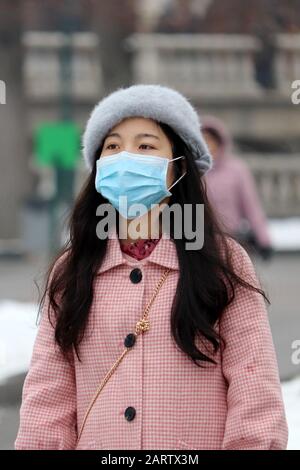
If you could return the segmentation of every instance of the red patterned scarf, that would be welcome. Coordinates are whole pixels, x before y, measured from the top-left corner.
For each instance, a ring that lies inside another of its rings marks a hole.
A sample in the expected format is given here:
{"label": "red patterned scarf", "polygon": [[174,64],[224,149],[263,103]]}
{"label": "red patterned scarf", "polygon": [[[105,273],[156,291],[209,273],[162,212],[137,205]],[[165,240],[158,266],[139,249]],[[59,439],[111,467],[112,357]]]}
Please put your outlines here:
{"label": "red patterned scarf", "polygon": [[141,260],[149,256],[157,244],[159,242],[160,238],[156,239],[149,239],[145,240],[141,239],[134,242],[128,242],[124,240],[120,243],[121,248],[122,252],[123,252],[133,257],[138,260]]}

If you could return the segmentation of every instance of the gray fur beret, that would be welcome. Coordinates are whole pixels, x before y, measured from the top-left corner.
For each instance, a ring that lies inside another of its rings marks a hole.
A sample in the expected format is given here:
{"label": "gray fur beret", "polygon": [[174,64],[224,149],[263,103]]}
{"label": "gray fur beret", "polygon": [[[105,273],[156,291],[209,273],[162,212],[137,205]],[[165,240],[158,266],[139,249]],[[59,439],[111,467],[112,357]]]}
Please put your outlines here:
{"label": "gray fur beret", "polygon": [[169,87],[155,84],[138,84],[125,88],[121,87],[105,97],[94,107],[87,122],[85,130],[82,137],[83,155],[90,172],[92,170],[95,154],[108,132],[125,118],[130,117],[142,117],[149,118],[169,125],[181,138],[189,148],[194,156],[199,171],[202,175],[212,167],[212,159],[200,129],[201,126],[197,112],[183,95],[177,91]]}

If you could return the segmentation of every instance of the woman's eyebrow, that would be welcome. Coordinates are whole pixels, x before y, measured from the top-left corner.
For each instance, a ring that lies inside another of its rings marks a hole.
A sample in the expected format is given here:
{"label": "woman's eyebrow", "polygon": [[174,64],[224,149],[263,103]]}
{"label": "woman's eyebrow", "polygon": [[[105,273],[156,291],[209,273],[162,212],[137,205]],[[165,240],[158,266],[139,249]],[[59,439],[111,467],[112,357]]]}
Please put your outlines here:
{"label": "woman's eyebrow", "polygon": [[117,137],[121,138],[120,134],[116,133],[110,133],[110,134],[106,136],[106,140],[107,139],[110,137]]}
{"label": "woman's eyebrow", "polygon": [[[160,140],[161,139],[157,136],[153,134],[145,133],[140,133],[135,136],[135,139],[146,137],[150,137],[154,138],[158,140]],[[118,133],[110,133],[110,134],[106,136],[106,140],[107,139],[110,137],[116,137],[121,138],[120,134]]]}

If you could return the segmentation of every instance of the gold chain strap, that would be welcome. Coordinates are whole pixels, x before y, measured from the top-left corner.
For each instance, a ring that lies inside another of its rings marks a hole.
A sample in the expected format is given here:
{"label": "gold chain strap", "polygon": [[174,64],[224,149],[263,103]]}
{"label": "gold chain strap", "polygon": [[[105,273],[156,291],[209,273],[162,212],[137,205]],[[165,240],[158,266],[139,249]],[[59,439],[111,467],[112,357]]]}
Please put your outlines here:
{"label": "gold chain strap", "polygon": [[[154,292],[150,300],[146,306],[142,318],[136,323],[135,330],[135,335],[137,336],[142,333],[150,329],[150,323],[148,319],[148,314],[151,307],[159,291],[166,279],[170,271],[170,268],[167,268],[164,272],[154,291]],[[88,416],[95,402],[101,391],[111,376],[127,353],[132,347],[126,347],[125,349],[117,360],[113,365],[104,378],[97,390],[89,405],[84,417],[83,422],[81,426],[77,441],[79,441],[83,431],[84,426],[86,422]]]}

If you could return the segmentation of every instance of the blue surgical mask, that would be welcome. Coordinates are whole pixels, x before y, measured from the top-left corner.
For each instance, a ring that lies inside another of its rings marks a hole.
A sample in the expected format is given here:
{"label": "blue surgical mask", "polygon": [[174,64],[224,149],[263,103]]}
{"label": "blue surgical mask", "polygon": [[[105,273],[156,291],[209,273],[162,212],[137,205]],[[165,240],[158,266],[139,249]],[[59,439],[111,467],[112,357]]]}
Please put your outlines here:
{"label": "blue surgical mask", "polygon": [[[123,151],[116,154],[102,157],[96,162],[97,166],[95,185],[97,192],[101,193],[124,218],[129,219],[142,216],[151,209],[151,204],[158,204],[166,197],[171,195],[170,190],[186,173],[179,177],[168,189],[166,185],[168,164],[174,161],[185,157],[181,156],[171,160],[167,158],[151,155],[137,154]],[[138,207],[130,208],[134,204],[140,204],[144,206]]]}

